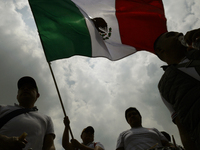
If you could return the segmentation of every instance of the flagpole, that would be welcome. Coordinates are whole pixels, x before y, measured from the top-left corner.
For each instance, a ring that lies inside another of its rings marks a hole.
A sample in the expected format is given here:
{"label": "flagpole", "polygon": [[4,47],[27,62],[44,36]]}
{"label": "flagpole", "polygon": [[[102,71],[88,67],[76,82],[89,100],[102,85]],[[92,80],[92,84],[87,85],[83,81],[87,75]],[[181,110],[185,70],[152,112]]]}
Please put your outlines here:
{"label": "flagpole", "polygon": [[[57,85],[53,71],[51,65],[49,61],[48,63],[49,67],[54,81],[54,83],[56,87],[57,92],[59,97],[60,102],[65,118],[67,116],[66,113],[63,103],[59,90]],[[71,125],[68,126],[72,139],[74,139],[70,126]]]}

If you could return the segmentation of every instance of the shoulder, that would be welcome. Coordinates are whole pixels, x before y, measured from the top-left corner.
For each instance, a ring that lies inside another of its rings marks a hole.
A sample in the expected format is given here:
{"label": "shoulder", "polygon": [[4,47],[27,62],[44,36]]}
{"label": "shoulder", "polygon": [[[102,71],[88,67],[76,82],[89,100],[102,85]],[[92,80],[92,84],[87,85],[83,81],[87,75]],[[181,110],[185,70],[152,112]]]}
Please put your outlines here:
{"label": "shoulder", "polygon": [[163,134],[157,129],[156,128],[152,128],[152,132],[153,131],[157,133],[158,136],[159,134],[159,138],[160,136],[163,140],[167,140]]}
{"label": "shoulder", "polygon": [[131,132],[131,129],[127,129],[129,130],[126,130],[120,133],[120,136],[123,136]]}
{"label": "shoulder", "polygon": [[148,128],[154,131],[159,132],[158,129],[154,128]]}
{"label": "shoulder", "polygon": [[142,129],[146,132],[151,132],[159,135],[160,134],[161,134],[158,129],[154,128],[144,128]]}
{"label": "shoulder", "polygon": [[118,137],[118,141],[119,140],[126,138],[127,135],[131,134],[131,129],[127,129],[129,130],[126,130],[120,133]]}
{"label": "shoulder", "polygon": [[54,127],[53,121],[52,121],[51,117],[48,116],[37,111],[33,111],[29,113],[35,120],[35,122],[36,120],[39,124],[40,122],[41,128],[42,126],[45,132],[45,135],[53,135],[54,139],[55,138]]}
{"label": "shoulder", "polygon": [[47,120],[51,120],[51,117],[43,113],[42,113],[38,110],[34,111],[31,111],[29,112],[43,119],[49,121]]}
{"label": "shoulder", "polygon": [[98,146],[102,148],[103,149],[105,149],[102,143],[98,142],[94,142],[94,147]]}
{"label": "shoulder", "polygon": [[20,108],[18,106],[14,105],[7,105],[1,104],[0,107],[2,109],[14,109],[17,108],[15,109]]}
{"label": "shoulder", "polygon": [[18,106],[8,105],[0,105],[0,115],[4,115],[9,113],[15,110],[19,109],[19,107]]}
{"label": "shoulder", "polygon": [[148,128],[148,130],[153,131],[157,133],[161,133],[157,130],[159,129],[153,128]]}

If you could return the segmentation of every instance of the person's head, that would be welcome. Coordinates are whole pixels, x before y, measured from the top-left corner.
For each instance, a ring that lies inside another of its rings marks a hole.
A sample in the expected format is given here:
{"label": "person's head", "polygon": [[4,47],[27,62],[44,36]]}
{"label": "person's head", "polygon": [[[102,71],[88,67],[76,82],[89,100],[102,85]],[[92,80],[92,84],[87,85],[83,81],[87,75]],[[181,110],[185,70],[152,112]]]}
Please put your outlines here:
{"label": "person's head", "polygon": [[163,131],[160,132],[166,137],[166,139],[170,142],[171,142],[171,138],[169,134],[167,132]]}
{"label": "person's head", "polygon": [[131,127],[138,127],[142,126],[142,118],[140,113],[135,107],[132,107],[128,108],[125,112],[125,117],[128,123]]}
{"label": "person's head", "polygon": [[17,84],[18,90],[17,99],[19,103],[20,106],[31,108],[35,105],[34,104],[39,96],[40,96],[38,92],[38,89],[35,81],[32,77],[26,76],[21,78],[20,78]]}
{"label": "person's head", "polygon": [[167,32],[162,34],[156,39],[156,41],[154,43],[154,49],[155,53],[160,59],[168,64],[177,64],[184,58],[185,54],[185,52],[187,49],[186,47],[182,45],[178,38],[183,35],[182,33],[174,32]]}
{"label": "person's head", "polygon": [[85,145],[89,143],[94,141],[94,128],[91,126],[87,126],[89,127],[84,128],[81,134],[81,138],[83,142],[84,145],[85,143]]}

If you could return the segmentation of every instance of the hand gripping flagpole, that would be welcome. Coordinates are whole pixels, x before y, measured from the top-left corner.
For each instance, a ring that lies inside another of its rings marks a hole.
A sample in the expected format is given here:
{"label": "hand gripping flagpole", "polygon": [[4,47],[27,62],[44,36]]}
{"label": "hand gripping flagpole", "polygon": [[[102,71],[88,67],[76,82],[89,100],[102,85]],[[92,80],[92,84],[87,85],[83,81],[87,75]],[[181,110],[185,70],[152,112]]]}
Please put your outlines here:
{"label": "hand gripping flagpole", "polygon": [[[48,63],[49,67],[54,81],[56,88],[59,98],[61,105],[61,106],[63,110],[65,118],[67,116],[66,113],[63,103],[59,90],[57,85],[53,71],[51,67],[51,65],[49,61]],[[69,128],[68,126],[70,133],[70,134],[72,138],[73,140],[74,138],[69,124]]]}

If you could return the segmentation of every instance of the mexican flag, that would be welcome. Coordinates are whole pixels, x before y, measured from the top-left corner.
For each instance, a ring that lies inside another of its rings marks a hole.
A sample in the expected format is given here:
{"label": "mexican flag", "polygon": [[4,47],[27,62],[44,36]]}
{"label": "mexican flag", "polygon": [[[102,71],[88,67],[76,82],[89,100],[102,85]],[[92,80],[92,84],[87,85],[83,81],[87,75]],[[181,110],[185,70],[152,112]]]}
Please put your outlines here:
{"label": "mexican flag", "polygon": [[111,60],[117,60],[123,58],[136,52],[136,51],[145,50],[153,53],[153,44],[156,38],[161,34],[167,31],[163,5],[161,0],[71,0],[29,0],[29,2],[38,30],[46,58],[48,62],[73,56],[78,55],[92,57],[105,57]]}

